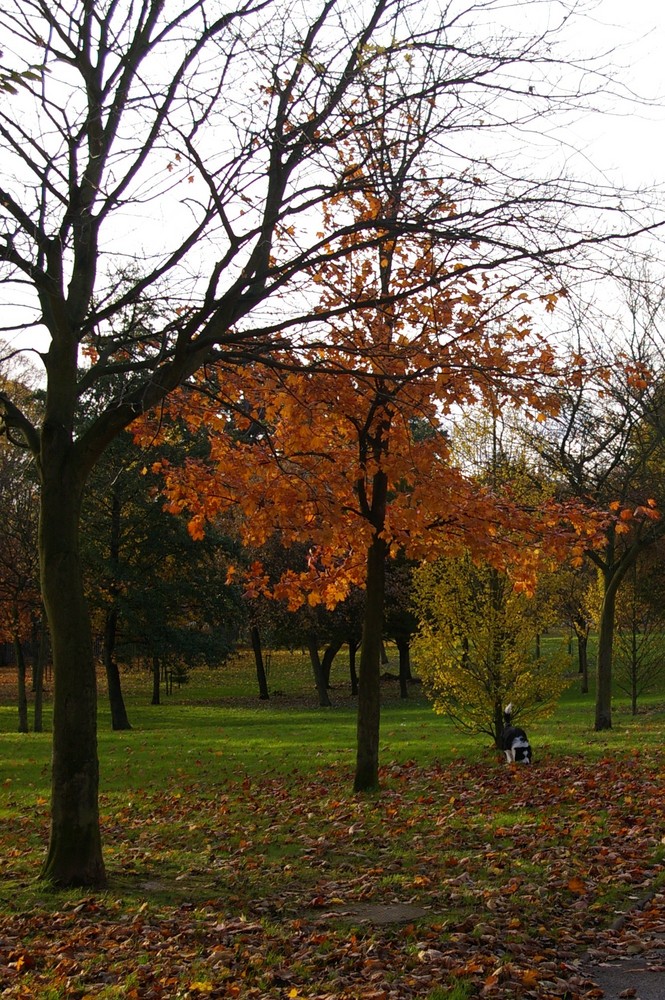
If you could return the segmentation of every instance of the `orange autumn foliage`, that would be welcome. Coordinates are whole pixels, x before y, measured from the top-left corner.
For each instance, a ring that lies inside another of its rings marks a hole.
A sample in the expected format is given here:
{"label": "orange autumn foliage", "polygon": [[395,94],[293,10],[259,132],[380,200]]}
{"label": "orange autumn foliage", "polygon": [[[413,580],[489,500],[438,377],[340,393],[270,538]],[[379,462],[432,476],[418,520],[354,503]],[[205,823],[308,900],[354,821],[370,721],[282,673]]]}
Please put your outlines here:
{"label": "orange autumn foliage", "polygon": [[[224,373],[222,405],[190,394],[173,398],[169,413],[194,429],[206,428],[210,452],[205,460],[191,458],[177,468],[165,461],[154,463],[162,472],[168,508],[172,513],[187,513],[192,537],[202,537],[206,524],[228,510],[237,509],[243,543],[258,548],[277,531],[284,545],[304,540],[312,547],[307,568],[299,572],[290,569],[272,589],[259,562],[243,571],[248,594],[268,593],[296,607],[304,601],[332,607],[346,596],[351,585],[364,583],[366,552],[375,532],[380,532],[393,555],[401,549],[417,560],[469,546],[477,558],[512,570],[518,589],[531,590],[539,563],[571,554],[580,558],[600,526],[581,506],[546,503],[537,510],[527,507],[504,486],[500,494],[452,465],[446,439],[440,429],[440,414],[483,390],[461,366],[458,379],[449,361],[444,375],[436,370],[437,343],[427,344],[431,360],[425,372],[409,364],[408,349],[394,351],[395,364],[388,350],[351,354],[349,338],[324,353],[319,349],[304,359],[311,367],[296,371],[262,368],[249,373]],[[373,495],[377,473],[387,476],[389,501],[380,523],[374,518]],[[470,357],[474,336],[458,337],[455,350]],[[148,421],[140,435],[159,441]],[[174,429],[162,416],[161,436],[168,436]],[[481,364],[482,350],[478,348],[469,367]],[[418,349],[425,354],[422,335]]]}
{"label": "orange autumn foliage", "polygon": [[[241,539],[248,547],[259,547],[277,531],[284,546],[302,540],[311,546],[307,569],[287,571],[274,587],[256,562],[243,573],[248,594],[268,593],[295,608],[304,602],[332,607],[365,579],[367,553],[373,538],[381,537],[390,555],[402,551],[416,561],[468,548],[479,559],[512,572],[518,588],[531,592],[539,564],[568,555],[579,559],[600,525],[581,505],[526,507],[503,486],[500,493],[453,465],[441,421],[467,406],[517,405],[532,419],[555,411],[556,393],[539,388],[556,372],[556,358],[548,342],[535,332],[526,301],[540,302],[548,312],[562,293],[549,289],[533,296],[487,271],[475,271],[474,244],[467,260],[441,261],[441,247],[423,235],[395,238],[390,223],[398,214],[401,189],[383,191],[370,174],[348,162],[358,187],[330,199],[323,216],[345,210],[354,223],[339,240],[340,258],[327,246],[324,263],[310,275],[321,294],[315,308],[320,320],[318,340],[272,355],[269,365],[206,372],[205,393],[174,393],[157,419],[144,418],[136,430],[138,440],[159,444],[182,421],[190,431],[207,433],[210,452],[205,460],[191,458],[178,468],[159,461],[169,511],[188,514],[191,536],[201,538],[207,523],[231,508],[240,512]],[[367,226],[379,231],[376,247],[351,252]],[[454,208],[441,199],[439,210],[444,217]]]}

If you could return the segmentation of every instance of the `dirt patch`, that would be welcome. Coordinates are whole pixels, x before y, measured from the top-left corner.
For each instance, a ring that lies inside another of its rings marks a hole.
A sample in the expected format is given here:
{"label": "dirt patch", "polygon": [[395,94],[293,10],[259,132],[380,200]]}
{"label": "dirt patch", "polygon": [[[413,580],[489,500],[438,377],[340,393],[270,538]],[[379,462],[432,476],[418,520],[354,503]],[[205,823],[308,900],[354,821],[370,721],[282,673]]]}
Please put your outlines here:
{"label": "dirt patch", "polygon": [[317,922],[324,922],[342,919],[353,922],[366,923],[374,925],[405,924],[430,916],[430,911],[422,907],[407,903],[376,904],[359,902],[333,904],[321,910],[315,909],[311,910],[312,915],[316,915]]}

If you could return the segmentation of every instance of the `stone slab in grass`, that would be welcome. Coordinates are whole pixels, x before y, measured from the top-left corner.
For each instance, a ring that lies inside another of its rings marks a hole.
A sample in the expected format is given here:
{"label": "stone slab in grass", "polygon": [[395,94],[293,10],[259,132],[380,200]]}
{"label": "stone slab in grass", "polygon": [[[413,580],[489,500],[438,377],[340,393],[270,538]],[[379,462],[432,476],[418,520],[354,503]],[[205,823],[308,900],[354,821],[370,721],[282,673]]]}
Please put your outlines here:
{"label": "stone slab in grass", "polygon": [[408,923],[431,916],[430,910],[408,903],[383,903],[351,902],[345,903],[336,903],[327,905],[322,909],[311,910],[316,913],[318,921],[345,919],[356,922],[380,925]]}

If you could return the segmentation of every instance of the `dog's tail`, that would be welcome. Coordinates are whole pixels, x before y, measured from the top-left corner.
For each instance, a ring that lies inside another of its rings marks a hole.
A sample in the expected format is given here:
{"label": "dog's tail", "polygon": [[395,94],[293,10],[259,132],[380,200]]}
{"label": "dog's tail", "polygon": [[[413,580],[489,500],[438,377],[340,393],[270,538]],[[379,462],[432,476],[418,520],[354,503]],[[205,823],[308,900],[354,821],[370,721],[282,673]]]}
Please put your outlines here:
{"label": "dog's tail", "polygon": [[506,725],[510,724],[513,712],[513,706],[511,701],[504,709],[504,721]]}

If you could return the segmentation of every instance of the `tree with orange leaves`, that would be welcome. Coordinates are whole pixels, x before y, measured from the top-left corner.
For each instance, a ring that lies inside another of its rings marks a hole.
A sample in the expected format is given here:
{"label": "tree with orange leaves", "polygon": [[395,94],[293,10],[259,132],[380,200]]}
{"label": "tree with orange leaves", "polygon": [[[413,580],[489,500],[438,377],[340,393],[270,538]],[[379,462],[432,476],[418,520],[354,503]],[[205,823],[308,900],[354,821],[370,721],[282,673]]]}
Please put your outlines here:
{"label": "tree with orange leaves", "polygon": [[[467,548],[493,566],[514,568],[516,586],[529,591],[541,554],[571,545],[574,530],[561,528],[561,510],[524,504],[509,488],[468,476],[452,462],[441,420],[463,406],[519,406],[527,416],[556,406],[555,396],[539,393],[538,382],[555,371],[555,357],[547,342],[534,331],[524,292],[485,275],[480,279],[461,261],[451,267],[456,279],[439,285],[428,280],[437,263],[435,247],[428,237],[397,237],[390,224],[404,193],[399,154],[381,147],[381,131],[362,148],[363,168],[349,163],[355,189],[343,199],[336,195],[330,210],[347,212],[353,223],[344,241],[351,245],[366,228],[377,230],[376,246],[329,262],[313,275],[322,293],[316,309],[326,326],[325,344],[274,357],[272,364],[235,380],[210,375],[203,386],[215,401],[180,397],[179,419],[210,430],[210,454],[206,461],[191,460],[178,469],[161,462],[169,508],[176,514],[188,509],[193,536],[201,536],[205,523],[231,504],[242,510],[241,530],[245,543],[256,547],[277,531],[283,543],[308,540],[312,553],[304,572],[288,571],[271,587],[260,563],[255,564],[245,579],[249,593],[269,592],[296,607],[303,601],[335,607],[354,582],[365,589],[365,611],[360,668],[355,790],[378,787],[380,701],[379,682],[387,558],[401,551],[416,561]],[[149,422],[140,434],[149,441],[170,431]],[[550,310],[558,295],[546,286],[536,297]],[[540,539],[538,549],[525,547],[525,537]]]}

